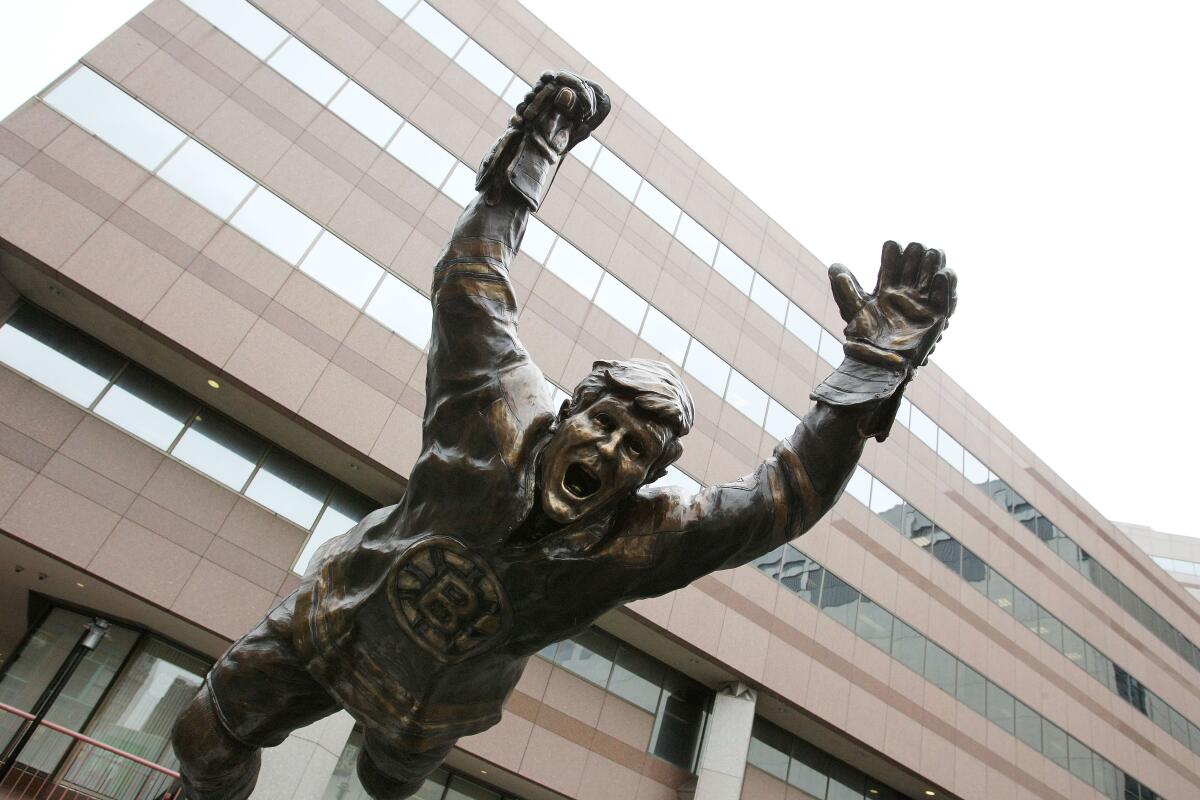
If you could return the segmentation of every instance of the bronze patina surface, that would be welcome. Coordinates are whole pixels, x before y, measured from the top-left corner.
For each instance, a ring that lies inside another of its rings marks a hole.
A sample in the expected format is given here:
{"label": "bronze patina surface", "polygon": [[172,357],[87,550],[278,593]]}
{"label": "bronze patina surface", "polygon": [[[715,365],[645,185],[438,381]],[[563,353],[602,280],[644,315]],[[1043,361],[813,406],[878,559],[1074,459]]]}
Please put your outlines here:
{"label": "bronze patina surface", "polygon": [[648,488],[682,452],[681,440],[693,423],[692,397],[668,365],[640,360],[598,362],[567,403],[553,409],[546,381],[518,339],[516,302],[508,271],[531,212],[538,208],[566,152],[598,126],[610,109],[603,89],[573,74],[548,72],[531,91],[479,170],[476,196],[461,217],[432,277],[433,331],[429,350],[422,448],[401,503],[377,511],[323,549],[298,589],[220,659],[175,727],[174,740],[188,796],[197,800],[244,798],[255,785],[261,748],[279,744],[291,731],[345,707],[366,729],[358,770],[364,786],[375,798],[405,798],[416,790],[459,738],[494,726],[529,657],[544,646],[577,633],[618,604],[675,590],[708,573],[745,563],[808,530],[839,498],[869,437],[886,438],[906,384],[937,342],[955,305],[955,278],[938,250],[886,243],[876,290],[867,295],[844,266],[830,269],[833,291],[847,325],[846,361],[812,393],[816,404],[752,475],[690,495],[673,488]]}

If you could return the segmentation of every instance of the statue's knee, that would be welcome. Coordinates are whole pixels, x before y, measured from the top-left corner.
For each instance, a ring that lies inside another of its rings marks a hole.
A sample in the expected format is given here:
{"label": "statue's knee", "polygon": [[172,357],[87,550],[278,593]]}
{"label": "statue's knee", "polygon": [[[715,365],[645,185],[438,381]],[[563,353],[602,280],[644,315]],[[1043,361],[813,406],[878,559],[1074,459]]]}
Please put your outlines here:
{"label": "statue's knee", "polygon": [[357,761],[357,771],[360,782],[374,800],[406,800],[416,793],[424,783],[426,776],[395,778],[382,771],[364,748],[359,753]]}
{"label": "statue's knee", "polygon": [[186,772],[201,774],[224,771],[238,767],[255,758],[258,750],[236,740],[224,726],[217,714],[214,701],[206,682],[177,719],[172,731],[172,744],[178,759]]}

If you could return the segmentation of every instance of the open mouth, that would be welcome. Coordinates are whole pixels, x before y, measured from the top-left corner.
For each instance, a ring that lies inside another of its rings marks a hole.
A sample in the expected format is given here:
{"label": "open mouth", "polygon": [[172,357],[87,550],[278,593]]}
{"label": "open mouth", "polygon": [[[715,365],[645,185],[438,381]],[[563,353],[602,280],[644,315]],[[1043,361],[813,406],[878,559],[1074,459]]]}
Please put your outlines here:
{"label": "open mouth", "polygon": [[580,500],[588,498],[599,490],[602,482],[590,468],[576,461],[568,467],[565,473],[563,481],[563,488],[573,497]]}

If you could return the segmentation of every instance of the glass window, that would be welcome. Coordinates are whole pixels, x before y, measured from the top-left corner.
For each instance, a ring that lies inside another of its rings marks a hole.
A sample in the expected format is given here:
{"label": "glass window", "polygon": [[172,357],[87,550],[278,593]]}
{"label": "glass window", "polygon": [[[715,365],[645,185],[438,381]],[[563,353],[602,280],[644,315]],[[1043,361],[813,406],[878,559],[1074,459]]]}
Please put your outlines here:
{"label": "glass window", "polygon": [[384,147],[404,122],[402,117],[377,98],[355,82],[349,80],[327,107],[333,112],[380,147]]}
{"label": "glass window", "polygon": [[885,515],[903,505],[903,500],[880,480],[875,478],[872,485],[870,507],[873,512],[880,515]]}
{"label": "glass window", "polygon": [[1065,769],[1069,768],[1067,749],[1067,735],[1060,727],[1043,718],[1042,723],[1042,734],[1043,754],[1057,765]]}
{"label": "glass window", "polygon": [[476,172],[462,162],[457,162],[442,187],[441,191],[457,204],[465,208],[475,197],[477,193],[475,188]]}
{"label": "glass window", "polygon": [[986,681],[982,675],[964,663],[959,661],[957,665],[957,680],[956,695],[958,699],[970,708],[981,715],[987,715],[987,698]]}
{"label": "glass window", "polygon": [[905,513],[905,535],[920,547],[928,547],[933,541],[938,529],[929,518],[914,508],[906,505],[909,510]]}
{"label": "glass window", "polygon": [[698,341],[692,339],[684,365],[684,369],[720,397],[724,394],[730,370],[729,365],[722,359]]}
{"label": "glass window", "polygon": [[331,479],[311,466],[278,449],[272,449],[246,489],[245,494],[275,512],[304,528],[312,527],[333,486]]}
{"label": "glass window", "polygon": [[733,285],[747,295],[751,293],[752,284],[756,273],[749,265],[723,244],[719,245],[713,265],[715,270]]}
{"label": "glass window", "polygon": [[104,395],[95,408],[97,414],[162,450],[167,450],[182,430],[198,405],[192,398],[141,369],[131,365],[126,368],[117,381]]}
{"label": "glass window", "polygon": [[247,2],[229,2],[225,0],[182,0],[185,4],[229,36],[240,45],[260,59],[266,59],[288,36],[286,31],[264,14]]}
{"label": "glass window", "polygon": [[109,382],[122,363],[122,359],[65,324],[29,305],[22,305],[0,329],[0,361],[67,398],[85,407],[90,405]]}
{"label": "glass window", "polygon": [[680,219],[675,232],[675,237],[702,260],[706,263],[713,264],[718,242],[713,235],[686,213],[681,213]]}
{"label": "glass window", "polygon": [[800,420],[786,408],[773,398],[769,398],[768,406],[764,426],[768,433],[778,440],[782,440],[793,433],[798,425]]}
{"label": "glass window", "polygon": [[828,331],[823,330],[818,348],[818,355],[825,361],[832,366],[839,366],[844,357],[844,351],[842,343],[832,334]]}
{"label": "glass window", "polygon": [[987,685],[987,716],[989,720],[1011,734],[1015,733],[1015,701],[1012,695],[988,680]]}
{"label": "glass window", "polygon": [[1094,772],[1092,762],[1092,751],[1073,736],[1068,736],[1068,758],[1070,772],[1081,780],[1091,785]]}
{"label": "glass window", "polygon": [[680,208],[649,182],[643,180],[637,192],[634,204],[668,232],[673,233],[681,212]]}
{"label": "glass window", "polygon": [[194,140],[189,140],[157,171],[160,178],[210,211],[219,218],[226,219],[256,185],[250,178]]}
{"label": "glass window", "polygon": [[457,159],[428,136],[409,122],[401,127],[387,147],[387,151],[415,173],[436,187],[440,186]]}
{"label": "glass window", "polygon": [[1082,668],[1085,668],[1085,643],[1083,639],[1071,629],[1064,625],[1063,628],[1063,652],[1066,657]]}
{"label": "glass window", "polygon": [[890,649],[894,619],[891,613],[863,594],[859,604],[856,626],[856,632],[859,636],[886,653]]}
{"label": "glass window", "polygon": [[[586,167],[591,168],[602,146],[594,137],[588,137],[575,145],[569,152],[569,154],[581,161]],[[517,103],[522,98],[517,97]],[[512,103],[515,107],[516,102]]]}
{"label": "glass window", "polygon": [[780,545],[779,547],[754,559],[751,564],[772,579],[778,579],[781,571],[785,550],[785,545]]}
{"label": "glass window", "polygon": [[601,687],[606,687],[612,669],[617,647],[616,640],[592,628],[565,640],[560,642],[555,660],[563,668]]}
{"label": "glass window", "polygon": [[1178,741],[1186,747],[1189,746],[1188,722],[1180,713],[1173,708],[1168,707],[1170,718],[1170,733]]}
{"label": "glass window", "polygon": [[520,246],[520,252],[524,253],[539,264],[543,264],[556,237],[554,231],[532,215],[528,220],[528,224]]}
{"label": "glass window", "polygon": [[384,270],[368,258],[336,236],[325,230],[299,265],[301,270],[357,308],[361,308],[383,276]]}
{"label": "glass window", "polygon": [[985,465],[969,452],[964,450],[964,467],[963,472],[968,481],[978,486],[985,486],[988,481],[988,477],[989,473]]}
{"label": "glass window", "polygon": [[653,307],[649,307],[642,327],[640,337],[667,358],[677,364],[682,365],[684,361],[690,337],[683,329]]}
{"label": "glass window", "polygon": [[736,409],[750,419],[757,425],[762,426],[768,402],[768,397],[766,393],[736,370],[731,370],[725,395],[726,401]]}
{"label": "glass window", "polygon": [[1015,708],[1015,733],[1017,738],[1037,752],[1042,752],[1042,733],[1041,716],[1031,708],[1018,700],[1014,700]]}
{"label": "glass window", "polygon": [[912,409],[909,427],[910,431],[933,450],[937,450],[937,442],[938,426],[914,404]]}
{"label": "glass window", "polygon": [[787,733],[759,717],[754,718],[751,740],[746,762],[781,780],[787,780],[792,737]]}
{"label": "glass window", "polygon": [[[518,76],[514,76],[512,81],[504,92],[502,99],[511,107],[515,108],[533,88]],[[571,153],[590,151],[591,143],[595,142],[598,150],[599,144],[590,138],[578,144],[572,149]],[[589,160],[586,165],[592,166]],[[593,160],[596,154],[592,152]]]}
{"label": "glass window", "polygon": [[895,619],[891,647],[891,656],[918,674],[924,674],[924,666],[926,646],[926,640],[923,635],[901,620]]}
{"label": "glass window", "polygon": [[267,62],[281,74],[321,104],[326,104],[348,79],[347,76],[297,39],[291,38],[274,53]]}
{"label": "glass window", "polygon": [[264,442],[240,427],[208,410],[203,415],[197,414],[171,453],[199,471],[240,492],[265,450]]}
{"label": "glass window", "polygon": [[793,739],[791,760],[788,772],[787,781],[790,785],[819,798],[825,798],[828,785],[831,758],[828,754],[802,740]]}
{"label": "glass window", "polygon": [[957,663],[957,659],[945,650],[931,641],[927,640],[924,667],[924,677],[929,681],[951,695],[955,694]]}
{"label": "glass window", "polygon": [[685,494],[695,494],[702,488],[700,484],[685,474],[677,468],[673,466],[668,466],[664,475],[657,480],[647,485],[647,488],[670,487],[677,487],[683,489]]}
{"label": "glass window", "polygon": [[402,18],[413,8],[417,0],[380,0],[381,4],[390,10],[395,15]]}
{"label": "glass window", "polygon": [[258,186],[229,222],[232,225],[294,266],[307,250],[321,229],[318,225],[295,208],[262,186]]}
{"label": "glass window", "polygon": [[963,447],[952,437],[944,430],[939,428],[937,453],[940,457],[961,473],[964,469],[963,465],[964,451]]}
{"label": "glass window", "polygon": [[783,325],[787,314],[788,299],[783,294],[760,275],[756,273],[750,294],[752,300],[765,310],[771,316]]}
{"label": "glass window", "polygon": [[502,795],[497,792],[470,781],[460,775],[452,775],[449,779],[447,792],[442,800],[503,800]]}
{"label": "glass window", "polygon": [[496,95],[500,95],[508,85],[513,76],[513,72],[506,67],[497,59],[473,40],[469,39],[455,57],[455,61]]}
{"label": "glass window", "polygon": [[606,147],[600,146],[592,168],[595,173],[604,180],[623,196],[632,202],[636,196],[639,186],[642,181],[641,176]]}
{"label": "glass window", "polygon": [[447,56],[452,58],[468,38],[458,27],[423,0],[420,1],[405,18],[405,22]]}
{"label": "glass window", "polygon": [[592,298],[604,273],[602,268],[565,239],[558,238],[544,266],[587,299]]}
{"label": "glass window", "polygon": [[1017,621],[1035,633],[1039,631],[1038,617],[1039,619],[1040,606],[1021,590],[1014,586],[1013,590],[1014,598],[1014,615]]}
{"label": "glass window", "polygon": [[149,171],[154,171],[171,152],[186,139],[185,135],[174,126],[88,68],[80,67],[45,96],[45,102]]}
{"label": "glass window", "polygon": [[692,770],[710,696],[705,688],[682,676],[668,674],[660,707],[651,741],[650,752],[659,757],[688,771]]}
{"label": "glass window", "polygon": [[816,605],[819,597],[824,570],[820,565],[809,559],[793,546],[787,545],[785,549],[784,563],[780,575],[780,579],[784,586],[811,604]]}
{"label": "glass window", "polygon": [[911,413],[912,404],[907,398],[901,397],[896,417],[896,421],[906,428],[909,428]]}
{"label": "glass window", "polygon": [[640,297],[611,274],[605,272],[597,289],[594,302],[622,325],[636,334],[639,332],[648,306],[647,302]]}
{"label": "glass window", "polygon": [[873,478],[867,471],[860,466],[857,466],[851,476],[844,491],[849,495],[865,505],[869,505]]}
{"label": "glass window", "polygon": [[986,595],[988,587],[990,568],[981,558],[968,548],[963,546],[962,576],[976,591]]}
{"label": "glass window", "polygon": [[991,569],[988,580],[988,596],[991,601],[1010,614],[1014,614],[1014,586],[998,572]]}
{"label": "glass window", "polygon": [[785,324],[786,328],[815,353],[819,348],[822,327],[810,316],[793,303],[789,303],[787,317]]}
{"label": "glass window", "polygon": [[962,559],[963,549],[960,543],[943,530],[937,528],[931,539],[930,552],[937,560],[956,573],[960,573],[962,566]]}
{"label": "glass window", "polygon": [[1106,760],[1097,756],[1094,761],[1095,772],[1093,785],[1105,796],[1114,800],[1121,800],[1118,794],[1116,770],[1112,764]]}
{"label": "glass window", "polygon": [[665,670],[662,664],[650,657],[623,644],[618,650],[614,667],[608,685],[609,691],[654,715],[658,707]]}
{"label": "glass window", "polygon": [[865,785],[865,776],[856,769],[836,759],[831,759],[829,770],[829,788],[826,796],[827,800],[860,800],[864,797]]}
{"label": "glass window", "polygon": [[379,506],[375,501],[351,491],[343,487],[336,490],[331,500],[322,513],[312,534],[307,541],[297,559],[293,570],[299,574],[306,572],[310,561],[317,550],[327,541],[346,532]]}
{"label": "glass window", "polygon": [[827,570],[820,598],[820,608],[835,620],[851,630],[855,630],[860,591]]}
{"label": "glass window", "polygon": [[383,281],[367,306],[366,312],[403,337],[419,349],[424,349],[431,335],[432,325],[432,309],[429,299],[425,297],[391,274],[385,274]]}
{"label": "glass window", "polygon": [[1111,662],[1090,644],[1085,642],[1085,658],[1087,671],[1098,681],[1111,689],[1115,687]]}
{"label": "glass window", "polygon": [[1039,606],[1038,633],[1051,647],[1061,652],[1063,648],[1062,623],[1045,609]]}

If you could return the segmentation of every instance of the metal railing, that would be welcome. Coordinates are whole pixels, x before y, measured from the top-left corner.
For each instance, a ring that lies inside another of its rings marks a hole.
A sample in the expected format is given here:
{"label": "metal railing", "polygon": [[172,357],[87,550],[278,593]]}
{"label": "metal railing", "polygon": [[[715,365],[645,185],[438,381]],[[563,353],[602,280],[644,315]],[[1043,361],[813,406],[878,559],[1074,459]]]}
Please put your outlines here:
{"label": "metal railing", "polygon": [[[183,795],[178,772],[51,722],[42,720],[38,731],[48,731],[62,736],[42,736],[38,747],[25,751],[25,756],[14,767],[0,785],[0,800],[79,800],[99,798],[103,800],[182,800]],[[19,726],[24,726],[35,719],[34,715],[0,702],[0,712],[20,718]],[[48,772],[34,765],[57,762]]]}

